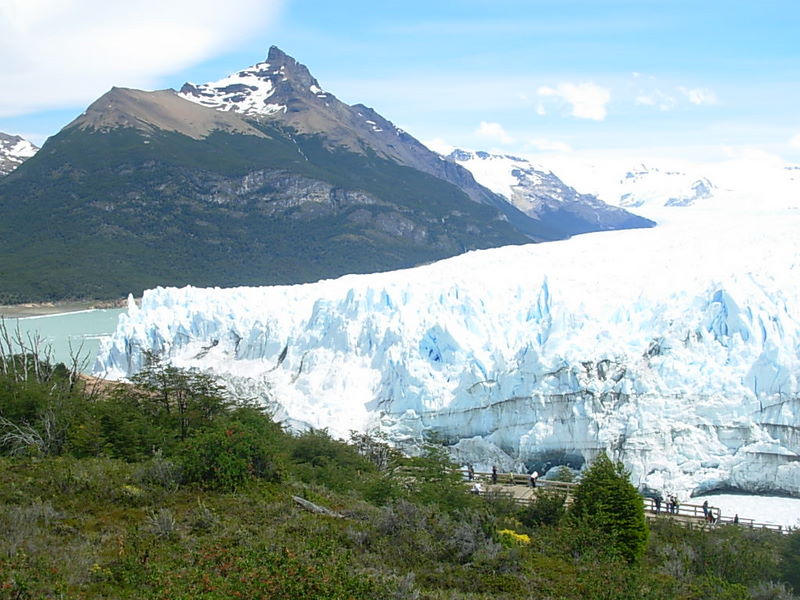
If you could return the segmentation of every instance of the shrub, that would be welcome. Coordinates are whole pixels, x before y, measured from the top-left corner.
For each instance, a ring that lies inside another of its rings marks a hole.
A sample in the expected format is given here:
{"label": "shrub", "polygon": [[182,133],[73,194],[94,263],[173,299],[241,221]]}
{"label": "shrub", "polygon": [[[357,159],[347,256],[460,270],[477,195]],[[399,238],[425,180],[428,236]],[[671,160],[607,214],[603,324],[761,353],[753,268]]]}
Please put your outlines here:
{"label": "shrub", "polygon": [[[377,466],[361,455],[355,447],[331,437],[325,429],[319,430],[312,429],[290,439],[290,454],[294,472],[300,480],[309,483],[321,484],[335,491],[346,492],[354,490],[361,491],[373,483],[373,479],[377,474]],[[376,484],[376,489],[371,490],[371,494],[377,499],[383,498],[388,492]]]}
{"label": "shrub", "polygon": [[171,511],[166,508],[162,508],[157,511],[152,511],[148,513],[146,524],[148,531],[157,537],[170,539],[176,536],[178,524]]}
{"label": "shrub", "polygon": [[543,525],[548,525],[550,526],[558,524],[566,512],[566,493],[561,491],[542,489],[531,502],[519,510],[518,515],[519,520],[527,527],[535,527]]}
{"label": "shrub", "polygon": [[234,422],[222,423],[187,440],[180,456],[185,481],[198,483],[207,488],[225,491],[234,491],[249,480],[256,479],[277,482],[282,479],[283,467],[276,449],[245,424]]}
{"label": "shrub", "polygon": [[143,483],[160,487],[167,491],[172,492],[176,491],[180,484],[182,475],[180,466],[174,462],[164,458],[162,453],[159,449],[150,460],[140,465],[135,474],[136,478]]}
{"label": "shrub", "polygon": [[503,529],[498,531],[498,533],[501,543],[508,546],[527,546],[531,544],[530,536],[526,534],[521,534],[509,529]]}

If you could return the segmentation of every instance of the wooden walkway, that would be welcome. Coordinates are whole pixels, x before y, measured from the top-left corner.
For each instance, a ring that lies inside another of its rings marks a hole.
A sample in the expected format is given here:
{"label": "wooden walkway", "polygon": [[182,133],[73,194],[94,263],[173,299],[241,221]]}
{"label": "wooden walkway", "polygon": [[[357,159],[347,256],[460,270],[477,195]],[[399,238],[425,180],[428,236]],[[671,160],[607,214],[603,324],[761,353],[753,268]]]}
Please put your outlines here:
{"label": "wooden walkway", "polygon": [[[466,482],[471,487],[477,482],[481,488],[480,494],[506,497],[521,505],[529,504],[541,490],[561,491],[566,492],[566,502],[570,503],[573,490],[579,484],[575,483],[538,479],[534,488],[530,484],[530,476],[526,474],[504,473],[497,473],[496,483],[492,483],[492,474],[488,472],[474,472],[474,478],[470,481],[466,470],[461,470]],[[648,520],[663,519],[671,519],[679,523],[714,527],[720,525],[736,525],[745,527],[766,529],[788,534],[790,530],[779,525],[758,522],[752,519],[740,518],[736,522],[735,517],[722,516],[719,507],[709,506],[708,511],[714,518],[713,523],[705,516],[702,504],[680,503],[669,513],[666,509],[666,503],[662,502],[658,511],[653,498],[645,497],[644,502],[645,515]]]}

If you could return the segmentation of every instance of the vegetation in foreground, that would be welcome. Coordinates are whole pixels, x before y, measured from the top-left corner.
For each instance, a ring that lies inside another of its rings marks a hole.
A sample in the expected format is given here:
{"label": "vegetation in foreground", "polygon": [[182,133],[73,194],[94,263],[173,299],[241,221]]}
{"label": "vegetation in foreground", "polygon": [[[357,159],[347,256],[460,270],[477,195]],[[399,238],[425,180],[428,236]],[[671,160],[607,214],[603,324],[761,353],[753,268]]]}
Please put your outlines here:
{"label": "vegetation in foreground", "polygon": [[[334,440],[323,430],[290,435],[254,405],[227,397],[208,376],[167,366],[154,359],[131,386],[94,389],[61,365],[53,367],[32,354],[0,355],[0,598],[289,599],[606,599],[790,599],[800,592],[800,531],[787,536],[730,526],[707,531],[658,522],[647,528],[641,515],[641,502],[621,469],[602,456],[585,475],[569,511],[562,495],[544,493],[530,506],[520,507],[504,499],[471,496],[439,447],[431,446],[419,457],[403,457],[379,439],[354,434],[348,442]],[[298,504],[295,495],[329,511],[321,514]]]}

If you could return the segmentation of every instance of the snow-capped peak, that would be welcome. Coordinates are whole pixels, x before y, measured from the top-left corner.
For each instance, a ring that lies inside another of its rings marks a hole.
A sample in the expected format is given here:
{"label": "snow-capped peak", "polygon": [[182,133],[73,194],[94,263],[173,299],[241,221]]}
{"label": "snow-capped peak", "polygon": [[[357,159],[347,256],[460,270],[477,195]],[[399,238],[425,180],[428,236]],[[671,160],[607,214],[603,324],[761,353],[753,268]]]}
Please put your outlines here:
{"label": "snow-capped peak", "polygon": [[0,176],[8,174],[38,151],[38,148],[30,142],[19,136],[0,133]]}
{"label": "snow-capped peak", "polygon": [[306,67],[273,46],[270,50],[266,60],[214,82],[197,85],[186,82],[178,94],[188,100],[214,109],[233,111],[256,116],[261,115],[269,115],[287,111],[286,99],[287,93],[280,94],[280,90],[290,89],[292,94],[302,94],[324,100],[329,96],[311,75]]}

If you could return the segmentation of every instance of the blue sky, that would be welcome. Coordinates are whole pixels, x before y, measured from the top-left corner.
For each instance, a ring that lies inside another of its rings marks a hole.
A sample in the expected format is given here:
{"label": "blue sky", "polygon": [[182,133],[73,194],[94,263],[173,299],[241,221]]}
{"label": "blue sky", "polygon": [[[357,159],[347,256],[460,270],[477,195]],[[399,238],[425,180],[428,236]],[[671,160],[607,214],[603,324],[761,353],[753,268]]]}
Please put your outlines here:
{"label": "blue sky", "polygon": [[5,0],[0,16],[0,131],[24,134],[38,143],[57,131],[112,85],[155,89],[214,80],[263,59],[273,43],[308,66],[324,88],[346,102],[367,104],[424,142],[520,153],[658,153],[699,160],[720,158],[744,151],[765,152],[800,163],[800,4],[794,0],[728,1],[638,0],[461,0],[457,2],[262,0],[130,0],[121,7],[96,0]]}

